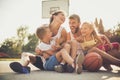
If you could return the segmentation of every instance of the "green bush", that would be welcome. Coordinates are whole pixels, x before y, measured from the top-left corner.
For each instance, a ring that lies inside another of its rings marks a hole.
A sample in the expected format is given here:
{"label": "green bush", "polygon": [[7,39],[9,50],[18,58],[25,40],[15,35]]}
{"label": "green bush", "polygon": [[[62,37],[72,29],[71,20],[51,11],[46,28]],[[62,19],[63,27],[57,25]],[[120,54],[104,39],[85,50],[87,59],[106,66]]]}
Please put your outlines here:
{"label": "green bush", "polygon": [[19,42],[13,38],[8,38],[10,39],[7,39],[2,43],[0,48],[0,52],[3,52],[7,54],[12,57],[15,57],[21,55],[18,53],[21,53],[21,48],[17,43]]}
{"label": "green bush", "polygon": [[111,42],[119,42],[120,44],[120,24],[119,22],[117,26],[116,27],[115,25],[113,30],[111,30],[111,36],[109,38]]}
{"label": "green bush", "polygon": [[[32,35],[27,32],[27,28],[28,30],[27,26],[20,26],[20,27],[17,31],[17,36],[15,37],[10,38],[6,39],[3,43],[0,44],[0,52],[3,52],[7,54],[11,57],[20,57],[20,56],[23,51],[28,52],[34,52],[36,46],[38,42],[38,39],[35,34],[32,34]],[[25,39],[29,39],[28,40],[27,44],[24,43],[26,42]]]}
{"label": "green bush", "polygon": [[38,43],[38,39],[34,33],[33,35],[29,35],[28,38],[28,43],[25,45],[23,45],[22,50],[24,52],[34,52],[36,47]]}

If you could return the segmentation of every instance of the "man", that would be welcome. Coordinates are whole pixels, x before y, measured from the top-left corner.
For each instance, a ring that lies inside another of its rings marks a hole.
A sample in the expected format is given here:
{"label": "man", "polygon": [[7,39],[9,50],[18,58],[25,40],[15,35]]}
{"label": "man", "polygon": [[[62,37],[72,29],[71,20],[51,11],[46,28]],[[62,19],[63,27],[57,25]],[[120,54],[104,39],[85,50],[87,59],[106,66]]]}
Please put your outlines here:
{"label": "man", "polygon": [[[71,16],[70,14],[69,21],[69,25],[71,30],[70,37],[71,39],[75,39],[79,42],[83,41],[82,37],[81,36],[80,26],[81,24],[80,17],[76,14],[72,14]],[[112,70],[112,66],[111,68],[110,64],[106,64],[105,60],[106,62],[106,60],[105,58],[103,63],[105,64],[103,64],[104,68],[108,70]],[[112,51],[109,51],[109,54],[115,58],[116,55],[119,55],[119,53],[113,55],[111,52],[115,51],[114,50],[110,50]],[[80,44],[79,47],[80,49]],[[119,59],[119,58],[118,57],[118,59]]]}
{"label": "man", "polygon": [[81,39],[80,27],[81,23],[80,18],[77,14],[72,14],[69,18],[69,24],[71,31],[70,35],[71,39],[76,39],[78,41],[82,40]]}

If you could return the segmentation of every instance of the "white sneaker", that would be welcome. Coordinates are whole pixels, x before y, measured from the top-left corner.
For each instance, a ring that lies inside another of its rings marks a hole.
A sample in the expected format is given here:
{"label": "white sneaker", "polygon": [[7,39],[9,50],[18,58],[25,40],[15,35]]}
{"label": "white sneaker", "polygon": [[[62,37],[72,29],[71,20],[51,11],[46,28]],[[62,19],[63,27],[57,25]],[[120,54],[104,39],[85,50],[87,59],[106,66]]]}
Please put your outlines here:
{"label": "white sneaker", "polygon": [[83,52],[79,50],[80,51],[77,56],[76,59],[76,73],[79,74],[82,72],[82,64],[84,60],[84,56]]}

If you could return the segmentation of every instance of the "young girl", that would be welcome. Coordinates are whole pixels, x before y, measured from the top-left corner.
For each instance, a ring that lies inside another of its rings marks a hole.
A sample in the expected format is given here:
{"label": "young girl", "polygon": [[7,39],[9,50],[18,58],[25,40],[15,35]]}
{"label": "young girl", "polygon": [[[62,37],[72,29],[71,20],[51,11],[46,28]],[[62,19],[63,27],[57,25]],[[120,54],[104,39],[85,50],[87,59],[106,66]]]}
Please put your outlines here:
{"label": "young girl", "polygon": [[[56,47],[55,43],[56,44],[55,40],[52,39],[52,33],[47,25],[42,25],[44,26],[39,27],[36,32],[37,35],[41,42],[40,43],[38,47],[40,51],[39,55],[43,56],[44,58],[43,62],[44,60],[44,68],[47,70],[51,70],[49,71],[54,70],[54,66],[60,64],[61,61],[63,60],[71,66],[72,68],[78,70],[76,71],[80,70],[80,68],[77,63],[75,63],[74,59],[69,55],[70,49],[70,48],[69,44],[65,43],[62,49],[59,49],[59,47]],[[79,58],[81,58],[80,56]],[[76,68],[75,66],[76,64]]]}
{"label": "young girl", "polygon": [[97,34],[96,30],[95,29],[93,24],[86,22],[84,22],[81,27],[81,33],[83,38],[83,42],[81,42],[82,49],[84,50],[85,54],[89,53],[90,52],[97,52],[100,56],[101,54],[102,59],[103,57],[103,63],[105,58],[105,60],[108,60],[108,63],[113,64],[117,66],[120,66],[120,59],[118,59],[110,55],[104,51],[99,49],[98,46],[100,46],[102,44],[103,46],[103,42]]}
{"label": "young girl", "polygon": [[97,33],[94,28],[94,25],[87,22],[84,22],[81,27],[81,33],[83,38],[83,42],[81,43],[80,43],[82,47],[82,48],[84,51],[88,51],[91,47],[96,47],[100,45],[103,45],[103,43],[101,39],[100,39],[98,35],[97,37]]}

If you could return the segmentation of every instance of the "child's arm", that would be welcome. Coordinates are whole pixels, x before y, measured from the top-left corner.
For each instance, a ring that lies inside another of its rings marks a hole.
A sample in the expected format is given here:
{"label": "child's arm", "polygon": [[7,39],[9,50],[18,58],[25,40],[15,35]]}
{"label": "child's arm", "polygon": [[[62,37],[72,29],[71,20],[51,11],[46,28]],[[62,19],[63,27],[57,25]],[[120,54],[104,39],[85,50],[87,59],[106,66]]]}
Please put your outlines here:
{"label": "child's arm", "polygon": [[104,45],[104,43],[99,36],[94,37],[98,40],[96,41],[97,43],[95,46],[97,47],[102,45],[103,47]]}
{"label": "child's arm", "polygon": [[42,57],[44,52],[45,53],[51,56],[51,54],[52,56],[55,51],[56,50],[48,50],[44,51],[40,50],[37,46],[35,50],[36,54],[37,55],[41,55]]}
{"label": "child's arm", "polygon": [[103,36],[104,38],[109,45],[111,43],[109,39],[104,35]]}
{"label": "child's arm", "polygon": [[55,52],[55,50],[47,50],[42,52],[45,53],[49,55],[50,56],[54,54]]}
{"label": "child's arm", "polygon": [[50,57],[50,56],[54,54],[54,51],[50,50],[48,50],[44,51],[40,50],[37,46],[35,50],[37,56],[38,55],[42,56],[46,59]]}
{"label": "child's arm", "polygon": [[111,49],[113,48],[111,43],[107,36],[103,35],[104,39],[105,39],[107,44],[109,45]]}
{"label": "child's arm", "polygon": [[42,56],[43,55],[41,50],[37,47],[35,49],[36,55],[41,55]]}

